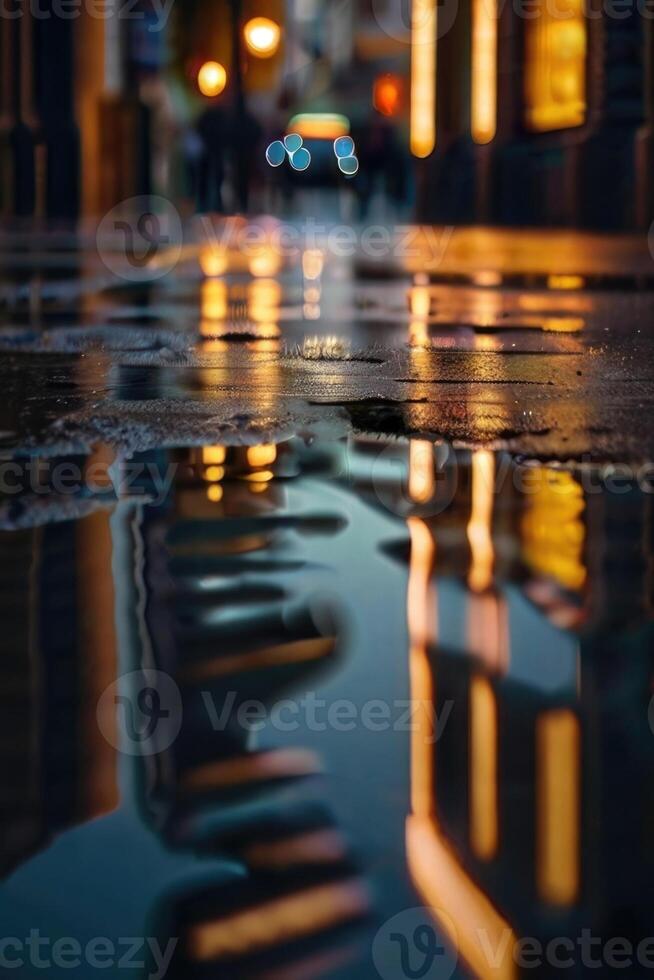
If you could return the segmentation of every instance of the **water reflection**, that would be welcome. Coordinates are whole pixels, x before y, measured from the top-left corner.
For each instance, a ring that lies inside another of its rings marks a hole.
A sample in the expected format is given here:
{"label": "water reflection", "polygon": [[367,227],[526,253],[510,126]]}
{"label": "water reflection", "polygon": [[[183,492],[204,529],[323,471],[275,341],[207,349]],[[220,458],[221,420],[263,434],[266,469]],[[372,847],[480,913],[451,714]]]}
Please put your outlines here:
{"label": "water reflection", "polygon": [[[127,463],[100,448],[82,467],[105,463],[104,480],[69,494],[55,483],[57,461],[39,460],[37,481],[3,501],[3,743],[6,753],[0,852],[6,881],[0,898],[14,934],[28,934],[38,894],[44,932],[81,915],[74,887],[56,913],[47,881],[71,879],[81,832],[102,852],[107,830],[117,820],[128,861],[111,848],[102,881],[132,892],[130,907],[104,906],[101,889],[93,892],[89,930],[109,935],[150,934],[178,940],[168,975],[176,977],[375,977],[370,943],[381,920],[412,904],[429,906],[460,956],[460,976],[518,977],[514,946],[521,937],[576,940],[586,927],[605,942],[618,935],[636,944],[649,934],[652,739],[647,713],[651,690],[651,504],[638,487],[610,494],[596,471],[527,465],[483,449],[443,454],[427,439],[384,443],[354,436],[350,440],[203,446],[142,454],[139,480],[122,493]],[[118,676],[153,668],[175,679],[184,718],[177,738],[156,753],[125,754],[121,705],[98,727],[97,702]],[[395,724],[386,736],[365,727],[360,711],[353,728],[314,727],[305,716],[292,728],[272,724],[274,708],[315,692],[327,702],[402,698],[404,682],[416,709],[410,730]],[[394,819],[405,843],[375,837],[371,812],[384,829]],[[142,855],[151,847],[156,873],[143,874]]]}
{"label": "water reflection", "polygon": [[[514,521],[512,567],[494,575],[494,533],[501,540],[492,510],[510,495],[496,487],[494,455],[481,450],[471,453],[468,483],[458,484],[470,497],[470,517],[466,527],[469,558],[464,638],[458,618],[441,616],[441,608],[463,598],[464,589],[447,578],[456,544],[445,521],[408,516],[410,548],[408,606],[412,697],[419,703],[454,704],[460,717],[434,746],[433,731],[418,727],[412,735],[412,811],[407,824],[407,854],[415,885],[477,977],[521,976],[514,958],[517,936],[574,944],[584,926],[596,935],[625,937],[636,945],[648,934],[648,915],[636,882],[641,876],[624,824],[641,824],[645,802],[637,782],[625,781],[615,770],[617,741],[627,753],[632,771],[651,772],[652,755],[646,708],[651,690],[651,637],[649,596],[634,610],[615,602],[612,564],[598,569],[597,558],[608,550],[630,549],[649,555],[647,523],[649,504],[637,491],[621,500],[598,491],[588,500],[573,474],[535,466],[521,477],[522,499],[508,511]],[[428,496],[410,489],[434,483],[423,444],[409,454],[410,499],[428,507]],[[617,514],[629,537],[608,541],[597,525]],[[593,595],[607,595],[614,628],[606,632]],[[619,802],[607,795],[617,783],[626,795]],[[629,662],[616,671],[615,658],[629,651]],[[632,881],[615,895],[616,877]],[[595,575],[589,578],[588,561],[594,565]],[[492,960],[487,951],[504,950]]]}
{"label": "water reflection", "polygon": [[[289,534],[328,535],[342,530],[343,518],[329,514],[285,515],[283,477],[292,478],[295,466],[287,447],[264,444],[239,448],[212,446],[178,454],[175,490],[160,510],[147,509],[141,529],[146,563],[155,572],[148,581],[146,621],[154,659],[175,677],[183,698],[184,726],[167,759],[159,757],[149,794],[150,808],[170,843],[202,853],[232,853],[241,867],[225,881],[208,882],[202,873],[166,898],[158,915],[180,942],[173,965],[173,976],[254,976],[292,960],[318,957],[322,935],[338,933],[366,913],[370,901],[343,839],[326,808],[314,809],[301,802],[280,808],[271,796],[272,791],[320,773],[321,759],[304,748],[265,748],[240,719],[248,702],[268,707],[286,695],[316,684],[316,676],[338,660],[338,630],[332,611],[322,608],[318,627],[315,612],[297,594],[279,586],[279,578],[289,570],[284,554]],[[246,807],[247,819],[230,814],[234,806]],[[220,712],[220,722],[215,732],[206,723]]]}

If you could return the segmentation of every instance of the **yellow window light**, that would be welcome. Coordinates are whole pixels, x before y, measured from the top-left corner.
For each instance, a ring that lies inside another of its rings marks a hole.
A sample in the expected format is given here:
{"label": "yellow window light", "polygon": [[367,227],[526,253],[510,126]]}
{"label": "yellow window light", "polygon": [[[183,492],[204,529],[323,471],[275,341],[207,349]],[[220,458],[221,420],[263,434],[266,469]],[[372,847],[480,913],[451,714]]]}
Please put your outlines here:
{"label": "yellow window light", "polygon": [[528,129],[539,132],[575,127],[583,124],[586,117],[586,75],[587,29],[582,0],[561,0],[552,10],[545,0],[540,0],[537,17],[526,22],[525,51],[525,123]]}
{"label": "yellow window light", "polygon": [[538,718],[536,728],[536,764],[537,786],[536,802],[537,860],[536,874],[539,893],[544,900],[555,905],[572,905],[577,899],[579,888],[580,862],[581,772],[581,736],[579,722],[575,714],[566,708],[545,712]]}
{"label": "yellow window light", "polygon": [[227,72],[223,65],[214,61],[208,61],[203,64],[199,70],[197,78],[198,87],[202,95],[209,97],[215,97],[221,94],[225,88],[227,83]]}
{"label": "yellow window light", "polygon": [[277,449],[275,444],[259,444],[261,445],[247,447],[247,460],[250,467],[259,467],[268,466],[275,462],[277,455]]}
{"label": "yellow window light", "polygon": [[499,833],[498,826],[498,730],[497,705],[494,691],[488,679],[480,674],[471,679],[469,708],[470,714],[470,840],[473,851],[478,858],[485,861],[491,860],[497,854]]}
{"label": "yellow window light", "polygon": [[497,98],[497,29],[498,13],[496,0],[474,0],[473,9],[472,42],[472,84],[471,127],[473,140],[479,144],[486,144],[492,141],[496,132]]}
{"label": "yellow window light", "polygon": [[534,574],[553,579],[563,588],[573,591],[582,590],[587,577],[584,555],[586,532],[584,519],[585,501],[582,487],[571,473],[538,467],[531,470],[526,475],[528,490],[526,494],[526,509],[521,522],[522,558]]}
{"label": "yellow window light", "polygon": [[226,447],[217,445],[215,446],[208,446],[202,447],[202,461],[204,465],[210,465],[214,464],[218,465],[224,463],[226,458]]}
{"label": "yellow window light", "polygon": [[575,290],[584,288],[585,284],[585,278],[579,275],[561,274],[550,274],[547,280],[547,288],[553,290]]}
{"label": "yellow window light", "polygon": [[281,36],[281,28],[276,22],[266,17],[254,17],[245,24],[244,31],[245,42],[249,52],[256,57],[267,58],[274,56],[279,48]]}
{"label": "yellow window light", "polygon": [[434,150],[436,141],[436,57],[437,11],[436,0],[413,0],[411,22],[411,104],[410,145],[412,154],[419,158],[426,158]]}

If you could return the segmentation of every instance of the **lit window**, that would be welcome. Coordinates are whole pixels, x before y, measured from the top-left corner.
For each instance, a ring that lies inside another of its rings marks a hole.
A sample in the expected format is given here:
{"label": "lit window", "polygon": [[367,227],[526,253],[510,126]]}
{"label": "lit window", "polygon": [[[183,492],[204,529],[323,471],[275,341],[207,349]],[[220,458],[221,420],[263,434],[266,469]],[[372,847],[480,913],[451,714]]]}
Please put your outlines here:
{"label": "lit window", "polygon": [[497,99],[497,30],[498,10],[496,0],[474,0],[473,9],[472,44],[472,85],[471,128],[473,140],[479,144],[486,144],[492,141],[496,131]]}
{"label": "lit window", "polygon": [[559,0],[555,6],[541,0],[538,10],[539,15],[526,23],[525,48],[525,125],[533,131],[548,131],[579,126],[584,123],[586,115],[586,67],[587,33],[582,0]]}

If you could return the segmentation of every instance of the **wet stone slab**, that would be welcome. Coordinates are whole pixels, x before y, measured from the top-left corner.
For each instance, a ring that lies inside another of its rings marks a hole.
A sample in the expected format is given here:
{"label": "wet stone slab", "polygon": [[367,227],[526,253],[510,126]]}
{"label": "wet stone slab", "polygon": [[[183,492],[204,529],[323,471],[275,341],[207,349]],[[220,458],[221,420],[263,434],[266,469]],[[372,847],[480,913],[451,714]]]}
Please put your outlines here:
{"label": "wet stone slab", "polygon": [[[654,293],[632,288],[619,288],[569,289],[566,277],[549,276],[553,289],[536,278],[537,289],[515,284],[481,288],[468,278],[457,285],[396,271],[375,280],[362,263],[321,260],[319,275],[307,281],[299,261],[264,277],[239,272],[208,279],[188,265],[153,283],[130,283],[98,275],[97,255],[85,272],[83,256],[75,253],[81,276],[55,280],[47,251],[36,252],[29,293],[19,292],[3,306],[0,329],[0,381],[4,395],[0,412],[0,437],[5,453],[87,452],[98,439],[124,453],[159,446],[194,445],[209,440],[245,443],[321,426],[335,434],[346,431],[422,436],[470,447],[486,446],[536,458],[649,461],[654,455],[654,437],[649,423],[654,375]],[[21,266],[29,272],[29,256],[20,254]]]}

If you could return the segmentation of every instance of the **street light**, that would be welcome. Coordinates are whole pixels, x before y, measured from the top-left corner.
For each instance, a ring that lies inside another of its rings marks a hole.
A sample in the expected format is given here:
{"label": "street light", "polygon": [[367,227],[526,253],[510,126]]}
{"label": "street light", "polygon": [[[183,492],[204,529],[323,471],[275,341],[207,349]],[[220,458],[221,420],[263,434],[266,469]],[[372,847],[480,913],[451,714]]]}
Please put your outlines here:
{"label": "street light", "polygon": [[265,17],[256,17],[249,20],[244,26],[244,37],[248,50],[253,56],[263,58],[270,58],[276,53],[279,47],[281,35],[281,27],[274,21]]}
{"label": "street light", "polygon": [[227,79],[227,72],[223,65],[214,61],[208,61],[203,64],[198,72],[197,81],[198,87],[202,95],[209,97],[215,97],[221,94],[226,87]]}
{"label": "street light", "polygon": [[377,78],[374,83],[373,92],[373,104],[375,109],[383,115],[389,117],[397,115],[401,107],[402,99],[402,81],[398,76],[388,73]]}

